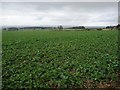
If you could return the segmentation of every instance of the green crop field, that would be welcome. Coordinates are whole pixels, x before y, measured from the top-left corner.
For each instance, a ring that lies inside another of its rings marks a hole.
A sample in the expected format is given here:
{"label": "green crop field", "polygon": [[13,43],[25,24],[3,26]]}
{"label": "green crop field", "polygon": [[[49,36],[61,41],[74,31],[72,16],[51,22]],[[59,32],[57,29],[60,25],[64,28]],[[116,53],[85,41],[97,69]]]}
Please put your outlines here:
{"label": "green crop field", "polygon": [[105,31],[57,31],[37,30],[26,30],[21,31],[3,31],[2,36],[2,50],[3,48],[2,57],[2,82],[3,88],[53,88],[78,87],[78,88],[85,87],[90,87],[88,82],[89,80],[91,83],[92,87],[97,87],[97,85],[101,82],[108,83],[112,81],[116,81],[117,79],[118,61],[118,32],[117,30]]}

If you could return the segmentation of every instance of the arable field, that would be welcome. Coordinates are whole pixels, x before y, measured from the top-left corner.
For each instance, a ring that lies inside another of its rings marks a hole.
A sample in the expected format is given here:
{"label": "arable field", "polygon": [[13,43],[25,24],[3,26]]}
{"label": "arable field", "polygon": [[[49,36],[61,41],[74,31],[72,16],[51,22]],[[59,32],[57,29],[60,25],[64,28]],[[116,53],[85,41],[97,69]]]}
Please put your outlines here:
{"label": "arable field", "polygon": [[118,32],[117,30],[111,31],[59,31],[35,30],[26,30],[23,31],[3,31],[2,38],[2,50],[3,48],[2,57],[2,73],[3,77],[2,82],[3,88],[67,88],[65,87],[74,88],[86,88],[95,87],[110,86],[110,83],[115,81],[117,80],[118,60]]}

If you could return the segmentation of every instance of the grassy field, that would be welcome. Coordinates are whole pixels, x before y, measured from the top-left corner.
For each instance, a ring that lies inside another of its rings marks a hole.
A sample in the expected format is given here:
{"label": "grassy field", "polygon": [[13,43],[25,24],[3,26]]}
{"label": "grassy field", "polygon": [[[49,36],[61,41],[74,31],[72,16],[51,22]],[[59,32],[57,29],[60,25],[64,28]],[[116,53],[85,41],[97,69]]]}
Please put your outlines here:
{"label": "grassy field", "polygon": [[118,32],[117,30],[111,31],[46,31],[35,31],[29,30],[31,31],[3,31],[2,37],[3,53],[3,58],[2,62],[3,70],[3,88],[33,88],[31,87],[38,88],[46,88],[53,87],[51,88],[63,87],[61,88],[70,87],[74,87],[72,88],[79,87],[77,88],[84,87],[97,87],[98,84],[102,82],[106,83],[110,83],[112,81],[116,81],[117,79],[117,75],[118,63],[117,59],[118,53]]}

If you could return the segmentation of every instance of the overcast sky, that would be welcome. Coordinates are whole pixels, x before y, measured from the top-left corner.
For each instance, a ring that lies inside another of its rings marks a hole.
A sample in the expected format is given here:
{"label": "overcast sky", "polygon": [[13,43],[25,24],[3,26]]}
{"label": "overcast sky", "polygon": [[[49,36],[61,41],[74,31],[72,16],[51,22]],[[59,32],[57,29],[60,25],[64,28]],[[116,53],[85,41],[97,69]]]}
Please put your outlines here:
{"label": "overcast sky", "polygon": [[118,2],[118,22],[120,25],[120,2]]}
{"label": "overcast sky", "polygon": [[1,0],[1,2],[119,2],[119,0]]}
{"label": "overcast sky", "polygon": [[2,13],[0,15],[0,19],[2,19],[2,22],[0,22],[0,25],[4,25],[11,26],[15,25],[16,26],[26,26],[51,25],[75,25],[94,26],[100,26],[117,25],[118,23],[118,3],[116,2],[78,2],[57,2],[19,2],[2,2],[2,7],[0,7],[0,9]]}

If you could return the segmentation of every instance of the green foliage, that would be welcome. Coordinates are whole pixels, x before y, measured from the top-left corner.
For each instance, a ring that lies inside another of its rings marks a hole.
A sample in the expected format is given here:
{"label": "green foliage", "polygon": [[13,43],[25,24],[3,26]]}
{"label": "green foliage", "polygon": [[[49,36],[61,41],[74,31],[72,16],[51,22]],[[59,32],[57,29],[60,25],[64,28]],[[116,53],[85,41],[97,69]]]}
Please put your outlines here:
{"label": "green foliage", "polygon": [[22,88],[29,88],[34,87],[34,88],[38,87],[42,88],[53,87],[83,87],[86,80],[92,80],[96,83],[101,81],[108,82],[111,80],[116,80],[117,76],[116,71],[118,70],[118,66],[117,55],[118,50],[117,45],[118,47],[117,31],[62,31],[61,32],[57,31],[34,31],[30,30],[32,31],[3,31],[3,42],[2,40],[3,48],[3,56],[2,60],[3,72],[3,87],[6,88],[12,87],[15,88],[19,87]]}

